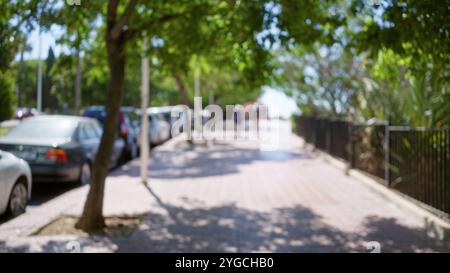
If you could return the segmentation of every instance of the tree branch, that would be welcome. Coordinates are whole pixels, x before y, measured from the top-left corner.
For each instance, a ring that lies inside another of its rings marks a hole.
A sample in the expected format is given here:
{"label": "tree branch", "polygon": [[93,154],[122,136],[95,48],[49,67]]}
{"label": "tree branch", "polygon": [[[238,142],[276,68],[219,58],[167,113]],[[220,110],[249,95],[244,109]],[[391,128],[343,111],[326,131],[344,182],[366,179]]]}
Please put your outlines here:
{"label": "tree branch", "polygon": [[183,13],[177,13],[179,14],[174,14],[166,15],[158,19],[157,20],[158,23],[163,24],[174,19],[183,15],[185,14]]}
{"label": "tree branch", "polygon": [[128,28],[130,29],[128,29],[124,32],[123,36],[125,40],[129,40],[135,37],[141,30],[139,29],[134,28],[132,29]]}
{"label": "tree branch", "polygon": [[111,37],[114,39],[118,39],[122,33],[122,31],[123,27],[127,24],[128,20],[134,9],[136,5],[138,0],[130,0],[122,16],[121,17],[115,24],[111,30]]}
{"label": "tree branch", "polygon": [[135,28],[131,28],[127,29],[124,33],[124,37],[126,40],[134,38],[136,35],[148,28],[149,25],[152,25],[156,23],[161,24],[171,21],[185,14],[183,13],[180,13],[176,14],[172,14],[163,16],[154,20],[151,21],[154,21],[148,24],[145,24],[145,26]]}
{"label": "tree branch", "polygon": [[107,20],[110,22],[114,22],[116,20],[117,10],[119,2],[119,0],[110,0],[108,6],[108,11],[107,16],[108,16]]}

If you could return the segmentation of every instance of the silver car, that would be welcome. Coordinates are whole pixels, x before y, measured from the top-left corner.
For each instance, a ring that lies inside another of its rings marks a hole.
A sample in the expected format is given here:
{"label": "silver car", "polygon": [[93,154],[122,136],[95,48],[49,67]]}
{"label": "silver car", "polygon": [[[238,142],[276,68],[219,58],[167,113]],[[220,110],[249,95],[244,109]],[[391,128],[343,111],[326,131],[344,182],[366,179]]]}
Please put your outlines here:
{"label": "silver car", "polygon": [[[170,123],[165,120],[162,114],[154,113],[150,107],[147,111],[147,115],[149,120],[149,127],[148,134],[149,144],[152,146],[157,145],[162,143],[170,138],[171,131],[171,127]],[[138,143],[140,147],[140,141],[141,131],[139,127]],[[141,118],[141,112],[137,110],[137,115]]]}
{"label": "silver car", "polygon": [[0,214],[6,213],[15,217],[25,212],[28,201],[31,196],[32,181],[30,168],[27,162],[17,157],[10,153],[0,150]]}

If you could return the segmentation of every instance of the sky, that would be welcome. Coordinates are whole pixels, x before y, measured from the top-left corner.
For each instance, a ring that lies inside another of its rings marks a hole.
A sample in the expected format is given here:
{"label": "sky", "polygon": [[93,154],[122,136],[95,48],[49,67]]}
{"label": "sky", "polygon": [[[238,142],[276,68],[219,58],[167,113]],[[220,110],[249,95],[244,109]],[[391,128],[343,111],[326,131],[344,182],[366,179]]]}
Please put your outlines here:
{"label": "sky", "polygon": [[300,112],[294,100],[286,95],[281,91],[270,87],[264,87],[262,96],[260,97],[258,101],[268,106],[269,106],[269,116],[270,114],[270,108],[273,107],[279,112],[280,117],[288,118],[294,113]]}
{"label": "sky", "polygon": [[[48,53],[49,47],[52,46],[55,54],[57,56],[64,50],[62,46],[56,44],[55,39],[60,36],[61,30],[53,26],[50,32],[42,32],[41,37],[41,58],[46,60]],[[39,31],[35,28],[28,37],[28,43],[31,47],[33,49],[29,52],[24,53],[24,59],[37,59],[39,55]],[[19,54],[17,54],[16,59],[19,60]]]}

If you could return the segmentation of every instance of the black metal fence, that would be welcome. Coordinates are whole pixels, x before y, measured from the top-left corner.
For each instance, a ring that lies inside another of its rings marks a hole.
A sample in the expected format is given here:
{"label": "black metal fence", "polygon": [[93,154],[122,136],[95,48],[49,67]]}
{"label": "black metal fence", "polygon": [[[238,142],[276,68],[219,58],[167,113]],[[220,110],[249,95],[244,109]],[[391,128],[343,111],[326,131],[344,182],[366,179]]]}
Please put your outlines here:
{"label": "black metal fence", "polygon": [[326,151],[335,156],[345,160],[349,160],[349,142],[350,136],[349,132],[350,128],[350,123],[345,121],[337,120],[320,119],[307,117],[298,117],[297,122],[297,133],[304,138],[306,142],[314,144],[318,148]]}
{"label": "black metal fence", "polygon": [[450,133],[449,129],[418,129],[400,128],[392,127],[389,131],[389,156],[389,185],[393,188],[430,206],[448,214],[450,213]]}
{"label": "black metal fence", "polygon": [[298,134],[303,137],[305,141],[334,156],[349,162],[350,167],[361,170],[384,180],[385,185],[413,198],[450,216],[450,129],[422,129],[381,125],[363,125],[341,120],[307,117],[298,117],[296,121]]}

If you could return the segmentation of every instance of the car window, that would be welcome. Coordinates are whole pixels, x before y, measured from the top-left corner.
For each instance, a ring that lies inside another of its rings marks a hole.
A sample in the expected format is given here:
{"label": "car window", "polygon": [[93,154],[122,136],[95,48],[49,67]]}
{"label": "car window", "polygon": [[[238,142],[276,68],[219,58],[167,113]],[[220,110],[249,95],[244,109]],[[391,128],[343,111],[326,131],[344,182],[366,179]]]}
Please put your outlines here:
{"label": "car window", "polygon": [[93,139],[98,138],[97,131],[94,126],[93,123],[89,122],[88,122],[84,124],[84,128],[86,135],[87,138],[89,139]]}
{"label": "car window", "polygon": [[162,121],[166,121],[166,119],[164,115],[165,114],[158,114],[158,118]]}
{"label": "car window", "polygon": [[76,128],[77,122],[70,119],[63,119],[65,118],[52,119],[48,118],[42,119],[31,118],[23,121],[5,135],[12,137],[42,138],[66,138],[72,136]]}
{"label": "car window", "polygon": [[98,123],[100,122],[94,122],[93,125],[94,129],[96,133],[96,136],[99,138],[101,138],[103,133],[103,130],[100,124]]}
{"label": "car window", "polygon": [[165,120],[169,122],[170,122],[171,118],[171,113],[169,112],[165,112],[167,113],[162,114]]}
{"label": "car window", "polygon": [[83,123],[79,125],[78,130],[78,136],[79,140],[84,141],[82,140],[87,140],[88,138],[86,131],[84,128],[84,123]]}
{"label": "car window", "polygon": [[125,124],[129,127],[131,126],[131,123],[129,118],[128,115],[125,114],[124,117]]}
{"label": "car window", "polygon": [[136,115],[136,113],[132,112],[128,114],[130,121],[132,125],[138,124],[140,121],[140,116]]}
{"label": "car window", "polygon": [[155,117],[154,116],[156,122],[160,122],[165,121],[165,119],[163,115],[161,114],[156,114]]}

